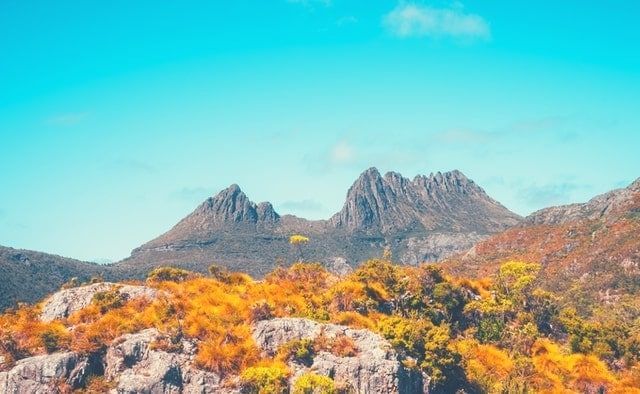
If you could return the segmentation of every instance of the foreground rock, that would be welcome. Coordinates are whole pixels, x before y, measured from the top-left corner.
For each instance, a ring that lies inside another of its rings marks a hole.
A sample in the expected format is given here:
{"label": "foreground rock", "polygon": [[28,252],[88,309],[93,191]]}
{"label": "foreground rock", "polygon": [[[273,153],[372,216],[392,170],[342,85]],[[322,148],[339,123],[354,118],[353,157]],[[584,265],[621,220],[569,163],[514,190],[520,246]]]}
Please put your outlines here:
{"label": "foreground rock", "polygon": [[216,374],[198,369],[193,364],[196,348],[192,342],[184,340],[177,344],[175,353],[156,349],[153,345],[161,336],[156,329],[148,329],[138,333],[125,335],[115,340],[113,345],[108,349],[105,359],[105,377],[117,385],[113,392],[121,394],[148,393],[183,393],[187,394],[234,393],[221,386],[221,378]]}
{"label": "foreground rock", "polygon": [[66,318],[75,312],[88,306],[96,293],[107,291],[117,288],[119,293],[129,299],[141,297],[153,298],[157,295],[157,290],[144,286],[126,285],[122,285],[106,282],[62,290],[52,295],[44,304],[41,316],[41,321],[49,321]]}
{"label": "foreground rock", "polygon": [[318,323],[310,320],[298,318],[281,318],[258,322],[253,331],[254,340],[266,355],[273,356],[281,346],[293,340],[306,339],[315,339],[322,335],[329,339],[341,336],[351,339],[358,352],[352,357],[342,357],[326,352],[320,352],[314,356],[310,367],[293,363],[289,365],[293,372],[291,385],[295,384],[296,378],[309,371],[330,377],[339,384],[346,385],[358,393],[428,393],[429,379],[426,375],[404,368],[401,359],[388,342],[378,335],[367,330],[352,329],[344,326]]}
{"label": "foreground rock", "polygon": [[7,372],[0,372],[0,392],[20,394],[25,393],[34,393],[38,394],[59,393],[59,387],[64,386],[74,388],[81,387],[90,375],[100,372],[99,364],[90,361],[90,359],[72,352],[38,356],[19,360],[13,368]]}
{"label": "foreground rock", "polygon": [[[115,339],[106,351],[88,356],[72,352],[58,353],[27,358],[18,361],[10,370],[0,373],[0,393],[33,393],[40,394],[59,393],[82,388],[92,376],[103,376],[110,386],[111,394],[134,394],[138,393],[161,394],[183,393],[188,394],[240,394],[242,389],[238,376],[221,376],[198,368],[195,363],[198,342],[185,339],[171,340],[152,328],[132,334],[127,334]],[[274,356],[281,346],[291,341],[305,338],[316,340],[320,336],[329,341],[339,337],[346,337],[353,345],[353,352],[346,357],[326,351],[314,353],[311,362],[303,365],[295,361],[288,362],[291,373],[289,389],[293,388],[297,379],[307,371],[330,377],[339,385],[347,388],[353,393],[428,393],[429,378],[419,372],[403,368],[402,359],[382,337],[367,330],[359,330],[332,324],[324,324],[301,318],[281,318],[258,322],[253,329],[254,340],[265,356]]]}

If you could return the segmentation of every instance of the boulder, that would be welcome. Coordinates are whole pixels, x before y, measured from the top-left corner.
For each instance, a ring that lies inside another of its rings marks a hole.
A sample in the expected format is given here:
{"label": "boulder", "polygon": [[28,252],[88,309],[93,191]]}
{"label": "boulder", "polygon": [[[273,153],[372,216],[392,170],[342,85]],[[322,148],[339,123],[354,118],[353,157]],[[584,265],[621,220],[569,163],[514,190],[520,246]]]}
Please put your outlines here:
{"label": "boulder", "polygon": [[193,363],[196,348],[192,342],[183,339],[180,352],[169,352],[152,348],[152,343],[162,335],[155,329],[147,329],[135,334],[127,334],[115,340],[113,345],[108,349],[105,358],[105,377],[115,383],[116,387],[112,392],[120,394],[131,394],[138,393],[159,394],[182,393],[188,394],[229,393],[234,392],[221,386],[221,378],[216,374],[196,368]]}
{"label": "boulder", "polygon": [[94,373],[96,366],[86,357],[73,352],[67,352],[31,357],[19,360],[13,368],[6,372],[0,372],[0,393],[16,394],[29,393],[40,394],[59,393],[58,387],[62,385],[72,388],[78,388],[82,386],[90,374]]}
{"label": "boulder", "polygon": [[107,282],[103,282],[79,287],[61,290],[55,293],[47,299],[44,305],[40,316],[41,320],[46,322],[58,319],[63,319],[68,317],[75,312],[88,306],[96,293],[110,290],[116,287],[120,293],[130,299],[141,297],[153,298],[158,294],[156,290],[145,286],[125,285],[119,285]]}
{"label": "boulder", "polygon": [[278,318],[259,322],[254,326],[252,335],[256,343],[266,356],[274,356],[281,346],[293,340],[306,339],[315,339],[320,335],[330,338],[344,336],[350,338],[357,349],[357,354],[350,357],[344,357],[322,351],[314,355],[312,363],[309,367],[293,363],[288,364],[294,374],[290,385],[295,384],[296,378],[309,371],[330,377],[340,384],[346,384],[358,393],[428,393],[429,377],[416,371],[407,369],[403,366],[401,357],[386,340],[371,331],[362,329],[354,329],[344,326],[332,324],[325,324],[301,318]]}

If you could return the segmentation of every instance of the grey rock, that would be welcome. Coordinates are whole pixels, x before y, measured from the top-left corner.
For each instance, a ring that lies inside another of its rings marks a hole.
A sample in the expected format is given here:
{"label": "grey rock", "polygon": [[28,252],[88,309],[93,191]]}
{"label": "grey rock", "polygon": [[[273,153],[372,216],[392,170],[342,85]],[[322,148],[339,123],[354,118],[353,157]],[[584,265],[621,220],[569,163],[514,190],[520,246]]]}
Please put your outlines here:
{"label": "grey rock", "polygon": [[403,264],[410,265],[417,265],[423,262],[436,262],[443,258],[454,255],[460,251],[460,248],[465,249],[469,249],[479,242],[488,237],[474,232],[469,233],[437,233],[429,235],[425,237],[409,237],[406,241],[408,246],[398,258]]}
{"label": "grey rock", "polygon": [[72,352],[66,352],[32,357],[19,360],[13,368],[6,372],[0,372],[0,392],[10,394],[17,394],[30,393],[41,394],[58,393],[57,386],[63,383],[72,388],[77,388],[81,386],[92,372],[92,368],[88,358]]}
{"label": "grey rock", "polygon": [[195,354],[195,345],[185,340],[182,345],[182,351],[173,353],[155,349],[150,346],[160,335],[156,329],[148,329],[137,333],[125,335],[115,340],[113,345],[108,348],[105,358],[105,377],[117,384],[114,393],[123,394],[145,393],[152,394],[186,393],[186,394],[233,393],[233,390],[221,387],[221,378],[216,374],[196,368],[193,364],[193,358]]}
{"label": "grey rock", "polygon": [[326,352],[321,352],[315,355],[311,366],[307,367],[290,363],[290,367],[295,373],[290,383],[293,387],[297,378],[305,372],[310,371],[330,377],[339,383],[345,383],[358,393],[415,393],[428,392],[429,377],[404,368],[399,355],[386,340],[371,331],[351,328],[333,324],[324,324],[301,318],[277,318],[256,323],[251,334],[259,347],[267,357],[275,355],[280,347],[290,341],[306,338],[315,339],[321,334],[329,338],[343,335],[351,339],[358,351],[356,355],[351,357],[342,357]]}
{"label": "grey rock", "polygon": [[156,297],[156,290],[145,286],[123,285],[105,282],[61,290],[55,293],[45,301],[40,317],[42,321],[49,321],[66,318],[75,312],[88,306],[96,293],[107,291],[117,287],[119,293],[130,299],[141,297],[152,298]]}
{"label": "grey rock", "polygon": [[353,272],[353,268],[349,265],[346,259],[342,257],[335,257],[330,260],[326,267],[328,271],[334,274],[339,276],[343,276]]}

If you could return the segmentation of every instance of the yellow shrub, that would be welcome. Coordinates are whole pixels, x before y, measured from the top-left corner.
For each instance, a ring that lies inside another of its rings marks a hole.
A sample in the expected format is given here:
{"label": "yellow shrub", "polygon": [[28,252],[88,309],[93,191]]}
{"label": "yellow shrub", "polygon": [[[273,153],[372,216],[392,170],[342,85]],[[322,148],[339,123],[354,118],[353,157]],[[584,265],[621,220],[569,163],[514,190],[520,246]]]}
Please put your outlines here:
{"label": "yellow shrub", "polygon": [[244,391],[251,393],[264,394],[280,394],[285,392],[287,387],[287,379],[289,374],[288,370],[279,366],[261,366],[257,367],[250,367],[244,370],[240,376]]}
{"label": "yellow shrub", "polygon": [[335,382],[331,378],[311,372],[307,372],[299,377],[294,384],[293,394],[333,394],[337,392]]}

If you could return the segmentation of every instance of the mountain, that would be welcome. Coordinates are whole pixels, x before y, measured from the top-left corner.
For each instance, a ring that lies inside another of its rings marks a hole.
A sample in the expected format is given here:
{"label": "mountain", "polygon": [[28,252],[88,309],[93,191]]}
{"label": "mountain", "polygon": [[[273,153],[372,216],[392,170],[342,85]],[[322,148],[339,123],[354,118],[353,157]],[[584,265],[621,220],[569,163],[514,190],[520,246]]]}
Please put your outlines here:
{"label": "mountain", "polygon": [[84,262],[49,254],[0,246],[0,311],[13,306],[18,302],[34,302],[58,289],[71,278],[76,277],[81,281],[88,281],[91,277],[104,275],[106,268],[97,264]]}
{"label": "mountain", "polygon": [[483,189],[459,171],[432,174],[408,179],[395,172],[390,172],[382,176],[376,168],[370,168],[360,175],[349,190],[343,208],[327,220],[308,220],[290,215],[279,215],[269,202],[253,203],[237,185],[232,185],[215,196],[209,198],[166,233],[133,250],[132,255],[113,267],[118,275],[144,276],[153,267],[161,265],[175,265],[197,271],[204,271],[212,262],[260,277],[279,264],[288,264],[297,258],[288,241],[290,235],[300,233],[311,239],[303,248],[304,259],[311,261],[319,261],[330,267],[344,268],[346,263],[353,266],[366,259],[380,255],[387,245],[399,261],[406,264],[415,264],[425,261],[435,261],[468,248],[478,241],[518,223],[522,219],[488,196]]}
{"label": "mountain", "polygon": [[585,203],[547,208],[533,213],[516,226],[480,242],[467,252],[450,258],[443,263],[448,270],[456,275],[480,277],[494,274],[501,263],[507,260],[521,260],[541,263],[544,282],[548,289],[564,292],[568,299],[575,300],[582,309],[588,311],[593,302],[613,302],[640,290],[640,190],[640,178],[627,187],[598,196]]}

